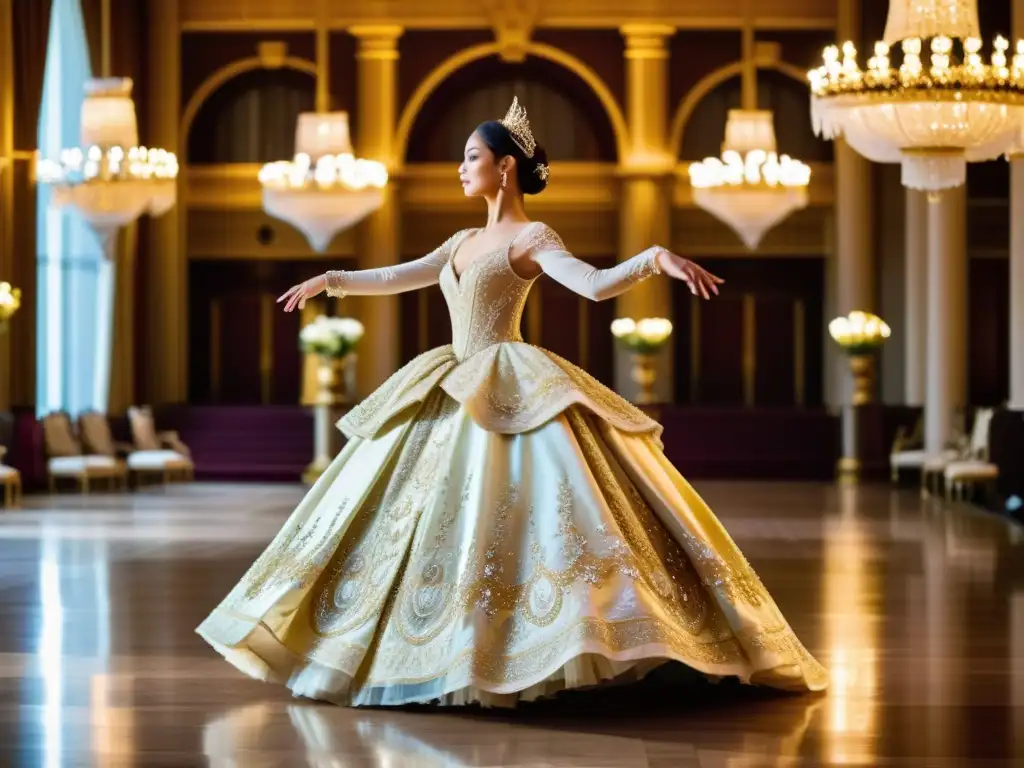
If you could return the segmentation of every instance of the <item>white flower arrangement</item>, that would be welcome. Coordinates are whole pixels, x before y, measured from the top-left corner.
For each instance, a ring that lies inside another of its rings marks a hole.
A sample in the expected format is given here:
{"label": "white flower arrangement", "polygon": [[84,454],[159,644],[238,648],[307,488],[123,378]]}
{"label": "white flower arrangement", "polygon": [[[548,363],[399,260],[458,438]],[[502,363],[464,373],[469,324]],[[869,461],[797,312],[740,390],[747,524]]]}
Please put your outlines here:
{"label": "white flower arrangement", "polygon": [[612,334],[625,346],[632,351],[643,354],[651,354],[659,350],[671,335],[673,327],[669,320],[662,318],[645,318],[635,321],[631,318],[620,318],[613,321],[611,328]]}
{"label": "white flower arrangement", "polygon": [[352,352],[364,334],[364,326],[356,319],[345,317],[328,317],[321,314],[311,323],[302,328],[300,332],[300,347],[303,352],[331,358],[343,358]]}

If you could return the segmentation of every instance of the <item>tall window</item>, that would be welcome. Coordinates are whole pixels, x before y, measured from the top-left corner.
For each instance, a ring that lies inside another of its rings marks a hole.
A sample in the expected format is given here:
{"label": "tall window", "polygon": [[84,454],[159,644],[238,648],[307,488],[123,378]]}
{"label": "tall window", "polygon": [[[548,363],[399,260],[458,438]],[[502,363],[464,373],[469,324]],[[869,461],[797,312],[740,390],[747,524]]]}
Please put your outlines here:
{"label": "tall window", "polygon": [[[37,289],[37,413],[41,416],[56,410],[66,410],[73,416],[90,409],[105,411],[108,397],[111,337],[112,267],[103,257],[100,241],[72,208],[52,208],[50,187],[40,184],[37,193]],[[80,140],[80,115],[85,83],[92,75],[87,40],[80,0],[53,0],[39,126],[38,145],[42,157],[57,159],[62,148],[77,146]]]}

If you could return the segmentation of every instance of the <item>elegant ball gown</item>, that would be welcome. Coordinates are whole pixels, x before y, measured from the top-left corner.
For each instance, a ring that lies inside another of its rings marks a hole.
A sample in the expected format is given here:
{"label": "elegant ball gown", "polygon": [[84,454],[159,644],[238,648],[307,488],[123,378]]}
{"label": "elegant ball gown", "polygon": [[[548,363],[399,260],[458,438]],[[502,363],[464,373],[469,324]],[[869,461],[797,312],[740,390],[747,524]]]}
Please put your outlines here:
{"label": "elegant ball gown", "polygon": [[329,293],[371,295],[413,290],[439,282],[450,311],[454,342],[414,358],[337,423],[349,440],[260,557],[196,631],[231,663],[250,676],[286,685],[294,694],[346,705],[469,704],[505,707],[567,689],[637,679],[659,665],[674,660],[706,675],[796,691],[823,690],[828,674],[800,643],[755,573],[715,516],[663,454],[659,423],[553,352],[523,343],[519,324],[532,281],[517,276],[508,259],[517,238],[550,277],[592,300],[610,298],[658,272],[654,248],[608,270],[598,270],[568,254],[554,230],[536,221],[524,227],[508,246],[479,256],[458,276],[452,257],[471,231],[460,232],[422,259],[394,267],[328,274]]}

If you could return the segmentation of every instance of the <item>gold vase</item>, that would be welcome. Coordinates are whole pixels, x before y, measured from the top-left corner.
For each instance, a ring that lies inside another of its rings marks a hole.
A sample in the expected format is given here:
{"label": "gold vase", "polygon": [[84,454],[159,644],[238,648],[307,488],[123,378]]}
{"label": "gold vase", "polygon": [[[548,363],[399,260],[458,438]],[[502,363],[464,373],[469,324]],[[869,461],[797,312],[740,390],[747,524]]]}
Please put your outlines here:
{"label": "gold vase", "polygon": [[871,354],[856,354],[850,355],[849,360],[853,381],[852,404],[856,406],[868,404],[872,401],[874,373],[875,369],[875,356]]}
{"label": "gold vase", "polygon": [[334,426],[339,417],[338,412],[339,407],[351,402],[354,392],[355,368],[357,357],[354,352],[339,358],[319,356],[317,360],[316,378],[317,388],[314,410],[314,458],[303,474],[302,479],[308,485],[313,485],[327,468],[340,449],[340,434]]}
{"label": "gold vase", "polygon": [[656,401],[654,394],[654,386],[657,377],[656,358],[655,354],[634,352],[632,361],[631,378],[639,387],[636,399],[637,405],[649,405]]}

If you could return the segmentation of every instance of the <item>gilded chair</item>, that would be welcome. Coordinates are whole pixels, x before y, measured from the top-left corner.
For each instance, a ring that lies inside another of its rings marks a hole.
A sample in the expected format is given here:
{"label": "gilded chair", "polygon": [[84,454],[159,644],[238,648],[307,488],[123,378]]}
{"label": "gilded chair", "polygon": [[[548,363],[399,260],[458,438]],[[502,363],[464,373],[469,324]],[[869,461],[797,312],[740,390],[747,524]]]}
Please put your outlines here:
{"label": "gilded chair", "polygon": [[137,486],[141,484],[144,477],[156,475],[165,480],[168,476],[181,471],[183,467],[181,458],[177,453],[167,450],[139,450],[134,444],[114,441],[107,415],[96,412],[87,412],[79,416],[79,429],[84,447],[88,453],[116,458],[127,465],[129,477],[134,477]]}
{"label": "gilded chair", "polygon": [[73,479],[84,494],[88,493],[93,482],[99,479],[105,480],[120,488],[126,487],[128,474],[126,464],[116,457],[86,452],[75,432],[70,418],[66,412],[53,412],[42,418],[49,490],[53,494],[57,489],[57,481],[61,479]]}
{"label": "gilded chair", "polygon": [[128,417],[135,451],[146,455],[147,466],[135,470],[138,476],[146,474],[159,474],[165,483],[173,479],[181,479],[187,481],[194,479],[194,466],[189,448],[180,439],[176,431],[157,431],[151,409],[147,406],[133,407],[128,409]]}
{"label": "gilded chair", "polygon": [[961,457],[947,464],[943,472],[945,484],[945,495],[947,500],[964,497],[966,488],[979,484],[993,484],[999,479],[999,468],[988,460],[989,442],[989,429],[994,413],[994,409],[985,408],[977,410],[969,442]]}
{"label": "gilded chair", "polygon": [[0,412],[0,485],[3,489],[4,507],[10,509],[20,505],[22,494],[22,484],[20,472],[4,462],[6,454],[13,443],[14,431],[14,416],[8,412]]}

